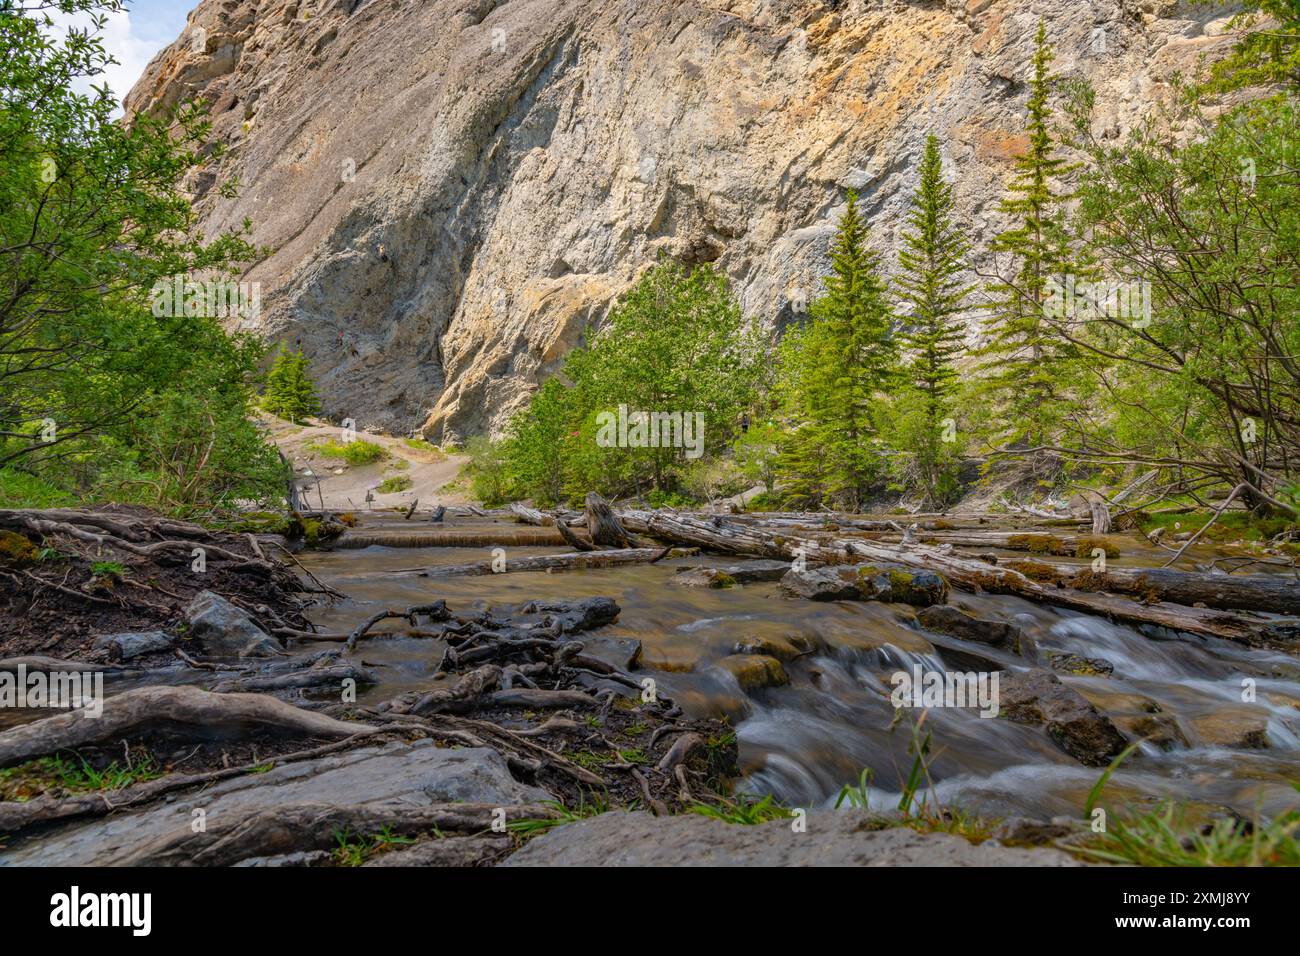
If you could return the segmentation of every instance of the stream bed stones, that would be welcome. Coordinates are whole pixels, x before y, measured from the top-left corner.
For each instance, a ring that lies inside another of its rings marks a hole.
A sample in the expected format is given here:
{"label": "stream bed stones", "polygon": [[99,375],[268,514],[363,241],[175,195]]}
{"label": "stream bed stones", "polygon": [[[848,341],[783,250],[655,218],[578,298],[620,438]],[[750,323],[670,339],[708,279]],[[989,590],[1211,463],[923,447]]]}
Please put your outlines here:
{"label": "stream bed stones", "polygon": [[1043,724],[1049,736],[1061,750],[1088,766],[1104,766],[1123,751],[1128,743],[1112,722],[1075,691],[1063,684],[1055,674],[1043,669],[1032,669],[1025,672],[1000,672],[1000,715],[1015,722]]}

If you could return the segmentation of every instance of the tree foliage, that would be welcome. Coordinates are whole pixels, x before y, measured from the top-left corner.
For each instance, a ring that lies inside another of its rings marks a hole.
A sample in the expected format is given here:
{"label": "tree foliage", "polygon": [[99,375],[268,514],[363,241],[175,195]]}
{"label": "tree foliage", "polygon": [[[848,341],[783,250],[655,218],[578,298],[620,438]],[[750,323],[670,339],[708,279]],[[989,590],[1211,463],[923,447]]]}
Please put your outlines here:
{"label": "tree foliage", "polygon": [[[78,479],[86,487],[115,476],[147,498],[150,489],[193,502],[205,494],[262,496],[281,483],[271,479],[273,458],[247,418],[261,346],[249,339],[225,335],[216,317],[150,308],[150,289],[176,276],[221,277],[256,254],[245,238],[247,225],[210,239],[203,237],[180,179],[219,156],[201,107],[185,104],[164,117],[114,121],[115,100],[104,86],[87,95],[75,91],[77,82],[100,75],[108,59],[98,35],[105,13],[121,9],[120,2],[69,0],[56,4],[9,2],[0,5],[0,289],[0,465]],[[47,14],[54,9],[91,14],[93,26],[59,35]]]}
{"label": "tree foliage", "polygon": [[[615,306],[589,345],[570,352],[560,377],[549,379],[509,426],[504,451],[514,492],[547,506],[598,489],[611,496],[645,492],[669,493],[680,487],[694,460],[726,446],[752,403],[761,352],[757,335],[746,323],[725,276],[707,264],[691,268],[666,258],[647,270]],[[682,441],[637,442],[636,415],[660,412],[683,426],[641,430],[640,437],[675,435]]]}
{"label": "tree foliage", "polygon": [[879,442],[879,408],[882,394],[897,382],[898,350],[893,328],[894,315],[886,284],[879,272],[878,256],[867,246],[867,228],[857,209],[857,196],[850,190],[831,250],[831,272],[824,280],[825,292],[810,304],[808,326],[788,331],[779,354],[779,388],[783,414],[790,429],[781,464],[782,474],[791,485],[792,497],[809,506],[830,501],[852,509],[860,506],[883,473],[882,449]]}
{"label": "tree foliage", "polygon": [[299,424],[309,417],[320,414],[320,401],[310,374],[308,361],[301,351],[282,348],[276,357],[267,375],[261,406],[270,413]]}

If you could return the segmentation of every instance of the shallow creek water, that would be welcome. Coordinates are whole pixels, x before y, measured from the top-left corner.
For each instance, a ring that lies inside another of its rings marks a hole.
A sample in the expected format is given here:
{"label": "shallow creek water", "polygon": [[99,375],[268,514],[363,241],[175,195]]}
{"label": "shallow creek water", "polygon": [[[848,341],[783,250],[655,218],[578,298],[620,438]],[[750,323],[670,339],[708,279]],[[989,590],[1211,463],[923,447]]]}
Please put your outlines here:
{"label": "shallow creek water", "polygon": [[[641,671],[693,715],[726,714],[738,731],[744,791],[773,794],[788,804],[809,807],[832,804],[841,787],[871,768],[873,802],[893,806],[910,764],[907,726],[896,725],[888,678],[898,670],[945,670],[936,644],[981,655],[1006,667],[1047,666],[1049,651],[1064,651],[1107,660],[1114,665],[1113,677],[1061,677],[1116,722],[1158,710],[1186,741],[1164,751],[1148,744],[1117,773],[1106,790],[1110,799],[1152,803],[1168,796],[1238,812],[1274,814],[1298,802],[1290,781],[1300,779],[1300,658],[1214,640],[1155,640],[1126,627],[1004,596],[953,594],[952,601],[976,616],[1016,622],[1023,631],[1021,656],[921,630],[910,606],[872,603],[822,603],[782,598],[776,583],[709,591],[668,585],[677,565],[740,563],[729,559],[698,558],[604,570],[513,573],[437,580],[391,573],[397,569],[488,560],[492,548],[372,548],[300,554],[303,564],[351,599],[309,613],[322,630],[347,631],[377,611],[444,599],[456,613],[489,609],[504,617],[528,601],[610,596],[623,608],[618,622],[584,641],[636,640],[641,643]],[[941,802],[989,816],[1078,814],[1101,770],[1082,765],[1056,748],[1041,727],[979,717],[976,710],[935,709],[926,718],[933,735],[932,773]],[[364,690],[361,701],[378,701],[427,684],[444,647],[438,640],[398,637],[362,642],[359,656],[379,674],[382,684]],[[790,684],[746,693],[718,661],[752,638],[780,639],[801,637],[817,649],[785,664]],[[1267,722],[1267,749],[1215,746],[1207,743],[1229,729]],[[1150,564],[1154,556],[1133,546],[1116,564]],[[507,549],[507,559],[563,550],[515,547]],[[1256,680],[1257,701],[1242,703],[1242,680]],[[402,530],[387,517],[367,522],[365,530]],[[301,653],[316,652],[323,645],[304,645]]]}

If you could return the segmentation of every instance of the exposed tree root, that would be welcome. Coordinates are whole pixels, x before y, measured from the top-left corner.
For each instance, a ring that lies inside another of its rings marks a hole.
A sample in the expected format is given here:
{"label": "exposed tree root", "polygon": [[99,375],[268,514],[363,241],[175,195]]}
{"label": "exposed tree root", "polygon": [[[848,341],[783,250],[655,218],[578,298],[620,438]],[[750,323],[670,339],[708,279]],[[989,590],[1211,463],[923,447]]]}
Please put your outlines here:
{"label": "exposed tree root", "polygon": [[103,701],[103,712],[97,718],[85,709],[70,711],[9,729],[0,734],[0,767],[5,767],[44,755],[126,737],[164,726],[172,733],[193,738],[208,738],[214,731],[256,728],[317,737],[345,737],[376,729],[370,725],[346,722],[296,707],[272,697],[256,694],[215,694],[188,686],[146,688],[127,691]]}
{"label": "exposed tree root", "polygon": [[373,833],[383,831],[402,836],[418,836],[433,832],[488,833],[502,810],[507,821],[556,817],[556,811],[549,807],[529,805],[500,807],[487,804],[450,803],[416,806],[400,803],[365,804],[346,806],[303,803],[264,810],[232,819],[213,821],[205,832],[193,833],[187,828],[141,845],[122,864],[137,866],[187,865],[229,866],[247,859],[301,851],[326,850],[335,847],[337,833]]}

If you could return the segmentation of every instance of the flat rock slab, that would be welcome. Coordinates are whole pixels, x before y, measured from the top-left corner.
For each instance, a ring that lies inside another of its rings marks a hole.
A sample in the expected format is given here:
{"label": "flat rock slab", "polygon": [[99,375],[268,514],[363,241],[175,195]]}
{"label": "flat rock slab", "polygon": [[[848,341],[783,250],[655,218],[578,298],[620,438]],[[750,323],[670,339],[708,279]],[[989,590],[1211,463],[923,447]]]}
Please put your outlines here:
{"label": "flat rock slab", "polygon": [[381,854],[363,863],[364,867],[470,867],[486,865],[508,852],[510,845],[508,837],[474,836],[470,837],[453,837],[429,840],[416,845]]}
{"label": "flat rock slab", "polygon": [[455,801],[509,805],[534,804],[556,799],[549,792],[514,781],[502,756],[488,748],[447,749],[423,739],[412,744],[394,743],[291,764],[219,783],[202,793],[185,793],[172,802],[68,826],[32,837],[0,853],[0,865],[113,865],[123,862],[142,845],[190,829],[196,807],[204,809],[209,827],[229,814],[243,816],[262,810],[297,803],[355,805],[396,801],[416,806]]}
{"label": "flat rock slab", "polygon": [[1073,866],[1084,865],[1063,851],[972,844],[960,837],[944,833],[922,834],[906,828],[868,830],[869,812],[848,810],[811,813],[804,833],[793,833],[788,821],[775,821],[755,826],[736,825],[694,814],[657,818],[645,812],[627,813],[612,812],[561,826],[532,841],[500,865],[507,866]]}

